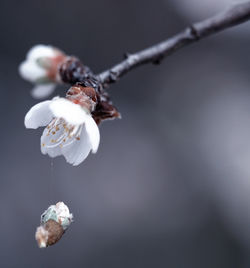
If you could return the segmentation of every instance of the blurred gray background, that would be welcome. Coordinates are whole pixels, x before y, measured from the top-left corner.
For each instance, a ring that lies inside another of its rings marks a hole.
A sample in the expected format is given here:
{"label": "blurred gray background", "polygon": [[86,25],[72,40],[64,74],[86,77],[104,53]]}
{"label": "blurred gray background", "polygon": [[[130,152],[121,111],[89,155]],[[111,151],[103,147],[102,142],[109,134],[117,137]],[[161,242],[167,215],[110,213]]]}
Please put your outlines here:
{"label": "blurred gray background", "polygon": [[[78,56],[97,73],[120,61],[124,52],[134,52],[171,36],[193,22],[208,17],[224,8],[231,0],[160,0],[156,1],[112,0],[52,0],[0,1],[0,85],[1,89],[0,108],[1,125],[0,230],[0,267],[31,268],[74,267],[98,268],[181,267],[186,268],[227,267],[250,267],[250,45],[250,23],[234,28],[182,50],[167,59],[159,66],[144,66],[128,74],[109,89],[114,103],[122,113],[122,120],[109,121],[101,125],[101,142],[98,153],[89,157],[79,167],[72,167],[61,157],[52,160],[40,153],[40,137],[42,130],[25,130],[23,122],[25,114],[37,101],[32,99],[29,92],[32,86],[20,78],[17,71],[18,66],[31,46],[39,43],[57,46],[69,54]],[[39,225],[41,214],[50,205],[63,200],[70,208],[76,220],[57,245],[43,250],[39,249],[34,238],[35,229]],[[57,94],[63,96],[67,87],[57,87]]]}

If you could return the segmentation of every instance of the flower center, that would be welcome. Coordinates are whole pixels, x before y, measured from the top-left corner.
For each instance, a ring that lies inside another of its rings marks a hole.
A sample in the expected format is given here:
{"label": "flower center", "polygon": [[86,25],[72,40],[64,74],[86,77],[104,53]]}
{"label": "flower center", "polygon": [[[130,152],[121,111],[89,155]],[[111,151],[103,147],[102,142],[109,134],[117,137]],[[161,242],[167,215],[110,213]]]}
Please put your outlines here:
{"label": "flower center", "polygon": [[45,137],[44,141],[41,145],[47,148],[53,148],[59,146],[62,148],[67,146],[71,144],[75,141],[80,139],[80,137],[83,125],[74,125],[66,123],[65,119],[59,118],[54,118],[46,128],[44,133]]}

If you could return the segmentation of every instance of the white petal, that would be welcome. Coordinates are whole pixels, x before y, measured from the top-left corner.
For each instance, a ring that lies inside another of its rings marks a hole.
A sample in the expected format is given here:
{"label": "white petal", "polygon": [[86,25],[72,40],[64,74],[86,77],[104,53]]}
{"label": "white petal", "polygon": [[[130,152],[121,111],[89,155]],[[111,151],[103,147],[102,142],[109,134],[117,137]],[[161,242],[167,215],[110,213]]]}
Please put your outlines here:
{"label": "white petal", "polygon": [[25,117],[24,123],[26,128],[30,128],[35,129],[42,126],[46,126],[53,118],[53,115],[49,108],[49,106],[51,102],[50,100],[42,102],[41,102],[33,106],[28,112]]}
{"label": "white petal", "polygon": [[39,65],[32,61],[25,61],[21,63],[19,67],[19,72],[22,78],[27,80],[31,82],[37,82],[35,81],[44,77],[46,77],[47,74],[45,70],[39,66]]}
{"label": "white petal", "polygon": [[51,83],[49,84],[41,84],[34,87],[31,92],[32,97],[36,99],[46,98],[48,96],[52,94],[55,89],[56,85]]}
{"label": "white petal", "polygon": [[58,144],[56,147],[55,145],[52,141],[52,139],[57,140],[63,135],[64,129],[61,127],[56,133],[56,134],[52,136],[52,134],[50,135],[48,135],[48,131],[50,131],[46,128],[45,128],[41,137],[41,151],[43,154],[47,154],[51,157],[53,158],[62,154],[60,145]]}
{"label": "white petal", "polygon": [[62,149],[62,153],[64,156],[67,162],[73,165],[74,166],[78,165],[84,161],[89,154],[92,147],[91,143],[90,143],[88,135],[86,131],[85,127],[83,127],[80,138],[80,140],[75,140],[74,142],[67,146],[63,146]]}
{"label": "white petal", "polygon": [[88,113],[79,105],[72,102],[64,98],[59,98],[51,102],[50,107],[51,110],[55,117],[59,118],[63,118],[66,122],[75,125],[79,125],[83,124],[88,117]]}
{"label": "white petal", "polygon": [[27,59],[31,60],[35,60],[40,57],[54,57],[55,55],[55,50],[52,46],[46,45],[36,45],[29,50],[27,54]]}
{"label": "white petal", "polygon": [[88,118],[85,122],[85,125],[87,133],[89,137],[90,142],[92,146],[92,153],[96,153],[98,149],[100,141],[100,134],[99,129],[95,121],[94,120],[90,114]]}
{"label": "white petal", "polygon": [[[67,227],[63,229],[67,229],[67,228],[72,221],[73,219],[73,215],[74,214],[70,213],[68,206],[66,205],[62,202],[58,202],[57,204],[56,202],[55,208],[56,214],[59,222],[63,223],[62,227]],[[67,226],[63,226],[63,225],[67,224],[65,225]]]}
{"label": "white petal", "polygon": [[58,146],[52,148],[48,148],[41,145],[41,150],[42,154],[46,155],[47,154],[52,158],[54,158],[58,156],[62,155],[61,148]]}
{"label": "white petal", "polygon": [[89,154],[91,150],[91,145],[86,131],[84,127],[83,129],[80,137],[80,141],[75,138],[69,139],[66,143],[62,143],[55,145],[54,147],[52,142],[51,141],[51,136],[47,136],[47,133],[46,128],[41,138],[41,150],[43,154],[47,154],[52,158],[57,156],[62,155],[64,156],[67,162],[75,166],[80,164],[80,163],[84,161]]}
{"label": "white petal", "polygon": [[[99,129],[94,121],[90,115],[87,121],[88,124],[78,125],[74,126],[74,129],[69,129],[72,127],[69,125],[65,126],[65,121],[62,119],[54,119],[45,129],[41,138],[41,150],[43,154],[47,154],[51,157],[55,157],[60,155],[64,156],[67,162],[75,166],[80,164],[89,154],[91,150],[96,151],[98,147],[100,137],[99,136]],[[94,140],[90,141],[90,136]],[[86,126],[88,125],[88,132]]]}
{"label": "white petal", "polygon": [[69,210],[68,206],[63,202],[58,202],[57,204],[56,202],[55,209],[57,213],[57,216],[60,217],[71,218],[72,216],[72,215]]}

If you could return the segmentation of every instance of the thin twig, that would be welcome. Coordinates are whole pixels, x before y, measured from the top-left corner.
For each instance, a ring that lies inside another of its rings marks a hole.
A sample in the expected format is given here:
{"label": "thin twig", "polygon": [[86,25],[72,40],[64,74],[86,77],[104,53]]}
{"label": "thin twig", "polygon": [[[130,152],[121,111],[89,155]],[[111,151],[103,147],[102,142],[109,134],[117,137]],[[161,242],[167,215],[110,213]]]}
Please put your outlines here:
{"label": "thin twig", "polygon": [[250,1],[234,4],[226,10],[213,17],[200,22],[196,23],[192,25],[182,32],[160,43],[133,54],[127,54],[126,59],[109,69],[97,75],[97,77],[101,83],[105,86],[116,81],[125,74],[136,67],[148,63],[160,63],[161,60],[166,57],[183,47],[200,40],[201,39],[242,23],[250,19]]}

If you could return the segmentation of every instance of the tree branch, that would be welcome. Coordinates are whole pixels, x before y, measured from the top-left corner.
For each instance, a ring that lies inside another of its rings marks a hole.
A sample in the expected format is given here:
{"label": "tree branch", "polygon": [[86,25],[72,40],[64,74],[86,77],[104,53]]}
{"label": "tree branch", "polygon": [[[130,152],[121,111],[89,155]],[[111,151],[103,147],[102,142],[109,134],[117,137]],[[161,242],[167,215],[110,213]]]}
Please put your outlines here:
{"label": "tree branch", "polygon": [[242,23],[250,19],[250,1],[248,1],[233,5],[226,10],[213,17],[200,22],[196,23],[192,25],[182,32],[160,43],[133,54],[127,54],[126,59],[109,69],[97,75],[98,80],[105,86],[116,81],[125,74],[138,66],[148,63],[160,63],[162,59],[170,55],[176,51],[186,46],[202,39],[206,37]]}

